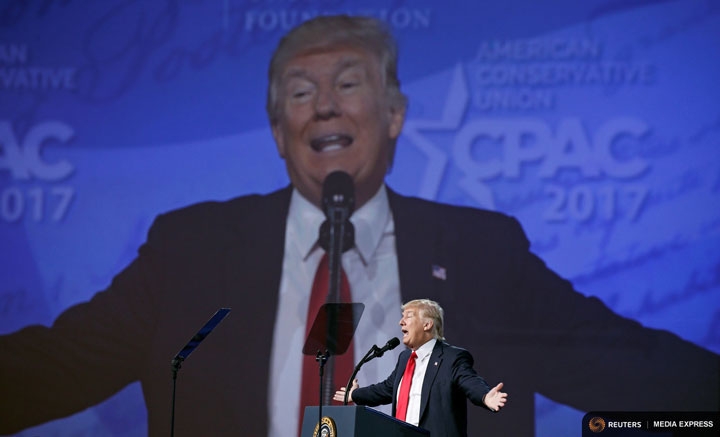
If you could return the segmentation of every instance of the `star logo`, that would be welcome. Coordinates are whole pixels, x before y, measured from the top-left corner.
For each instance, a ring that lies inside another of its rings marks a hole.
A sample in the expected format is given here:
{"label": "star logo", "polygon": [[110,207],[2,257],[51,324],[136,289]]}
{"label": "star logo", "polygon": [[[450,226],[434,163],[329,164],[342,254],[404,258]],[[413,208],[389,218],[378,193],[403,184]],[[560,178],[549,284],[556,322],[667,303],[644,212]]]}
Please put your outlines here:
{"label": "star logo", "polygon": [[[422,198],[436,199],[449,162],[449,154],[427,137],[423,132],[434,131],[457,131],[465,116],[469,99],[469,91],[462,65],[458,63],[453,69],[444,105],[439,119],[411,119],[405,123],[404,136],[428,159],[417,195]],[[482,206],[490,209],[494,208],[494,204],[492,192],[488,187],[477,180],[466,176],[459,183],[460,187]]]}

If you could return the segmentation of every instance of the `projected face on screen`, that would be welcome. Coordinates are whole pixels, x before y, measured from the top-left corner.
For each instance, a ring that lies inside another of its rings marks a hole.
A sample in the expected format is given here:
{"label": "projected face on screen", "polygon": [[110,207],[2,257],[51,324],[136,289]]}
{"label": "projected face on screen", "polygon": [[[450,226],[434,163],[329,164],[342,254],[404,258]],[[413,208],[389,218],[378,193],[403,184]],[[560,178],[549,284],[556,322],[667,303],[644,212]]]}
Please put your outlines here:
{"label": "projected face on screen", "polygon": [[351,46],[339,45],[301,52],[289,60],[281,75],[278,121],[271,127],[280,154],[285,160],[289,175],[294,185],[307,198],[319,206],[323,181],[327,174],[335,170],[344,170],[354,178],[359,206],[377,192],[389,167],[391,148],[401,129],[404,113],[392,108],[384,87],[378,58],[365,50]]}

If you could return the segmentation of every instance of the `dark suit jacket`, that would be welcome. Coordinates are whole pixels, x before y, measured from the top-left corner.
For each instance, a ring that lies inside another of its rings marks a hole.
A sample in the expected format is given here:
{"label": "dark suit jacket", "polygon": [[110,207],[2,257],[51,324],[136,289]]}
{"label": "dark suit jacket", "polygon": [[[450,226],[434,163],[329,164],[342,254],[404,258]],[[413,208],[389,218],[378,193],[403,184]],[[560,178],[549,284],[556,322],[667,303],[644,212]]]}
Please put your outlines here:
{"label": "dark suit jacket", "polygon": [[[267,435],[269,360],[281,271],[290,188],[265,195],[245,196],[224,202],[206,202],[157,217],[137,258],[114,278],[108,289],[62,313],[52,327],[32,326],[0,339],[0,432],[6,432],[77,412],[108,397],[134,381],[140,381],[148,410],[150,436],[170,433],[171,359],[219,307],[233,307],[233,311],[184,364],[177,379],[176,435]],[[502,214],[439,204],[389,193],[395,225],[402,300],[429,298],[442,303],[447,315],[446,337],[476,353],[479,371],[492,385],[503,380],[511,403],[499,414],[471,414],[468,432],[477,435],[533,435],[535,391],[581,410],[718,410],[718,356],[664,331],[647,329],[610,311],[601,301],[575,293],[570,283],[558,277],[528,250],[528,242],[516,220]],[[446,268],[446,280],[432,276],[433,264]]]}
{"label": "dark suit jacket", "polygon": [[[467,399],[476,405],[484,406],[483,397],[491,389],[483,378],[478,375],[473,368],[473,358],[467,350],[452,346],[445,342],[439,340],[433,348],[422,383],[419,426],[430,431],[431,436],[459,437],[467,435]],[[373,385],[356,389],[353,393],[353,401],[359,405],[375,406],[392,403],[392,415],[395,415],[397,404],[397,393],[403,374],[411,353],[409,349],[402,352],[394,370],[386,380]]]}

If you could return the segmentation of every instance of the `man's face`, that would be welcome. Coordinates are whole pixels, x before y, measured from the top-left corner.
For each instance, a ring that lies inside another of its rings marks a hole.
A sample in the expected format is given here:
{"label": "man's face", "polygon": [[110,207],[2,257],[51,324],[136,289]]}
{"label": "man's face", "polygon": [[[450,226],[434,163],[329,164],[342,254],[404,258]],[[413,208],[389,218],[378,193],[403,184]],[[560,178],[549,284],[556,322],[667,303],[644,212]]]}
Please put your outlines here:
{"label": "man's face", "polygon": [[360,207],[376,193],[383,181],[389,166],[392,143],[400,134],[404,118],[404,108],[396,109],[391,106],[382,78],[380,63],[376,56],[361,48],[342,45],[302,52],[289,60],[281,72],[278,93],[279,116],[272,129],[279,153],[285,161],[290,179],[301,194],[317,206],[321,206],[322,187],[325,176],[336,170],[344,170],[354,179],[356,192],[356,207]]}
{"label": "man's face", "polygon": [[432,321],[424,319],[421,315],[420,309],[416,307],[406,307],[402,314],[402,317],[399,323],[403,334],[402,341],[408,347],[414,350],[421,346],[433,338],[432,331]]}

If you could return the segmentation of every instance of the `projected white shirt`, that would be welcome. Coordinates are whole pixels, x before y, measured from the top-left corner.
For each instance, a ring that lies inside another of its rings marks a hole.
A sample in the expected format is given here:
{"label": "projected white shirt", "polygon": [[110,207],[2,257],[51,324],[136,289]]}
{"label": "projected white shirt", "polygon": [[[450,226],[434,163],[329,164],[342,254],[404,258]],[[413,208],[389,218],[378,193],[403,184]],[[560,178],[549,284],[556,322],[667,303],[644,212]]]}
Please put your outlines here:
{"label": "projected white shirt", "polygon": [[[286,435],[288,429],[295,431],[301,418],[299,414],[299,402],[302,366],[302,349],[305,339],[307,310],[312,284],[317,267],[324,252],[316,243],[320,225],[325,219],[325,215],[295,190],[292,195],[287,223],[283,267],[273,340],[269,394],[269,436]],[[399,324],[401,302],[393,220],[388,201],[384,185],[377,194],[350,217],[355,229],[355,247],[342,255],[342,264],[349,281],[354,302],[364,302],[365,309],[354,337],[356,363],[374,345],[382,346],[391,338],[399,335]],[[396,349],[364,365],[358,375],[361,385],[368,385],[384,379],[392,372],[401,348]],[[389,415],[390,405],[378,408]]]}

